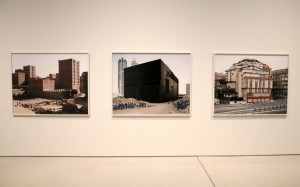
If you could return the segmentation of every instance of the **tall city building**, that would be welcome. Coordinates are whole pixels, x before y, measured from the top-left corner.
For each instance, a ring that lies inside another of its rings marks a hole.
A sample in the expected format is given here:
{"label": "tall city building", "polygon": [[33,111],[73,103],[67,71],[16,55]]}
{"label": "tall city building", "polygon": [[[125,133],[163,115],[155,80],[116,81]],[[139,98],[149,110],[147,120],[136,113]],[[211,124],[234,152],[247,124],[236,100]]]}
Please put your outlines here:
{"label": "tall city building", "polygon": [[85,93],[85,96],[87,99],[88,95],[88,72],[83,72],[80,78],[80,89],[81,93]]}
{"label": "tall city building", "polygon": [[274,99],[287,99],[288,87],[288,70],[287,68],[285,69],[281,69],[272,71],[273,80],[273,84],[272,95]]}
{"label": "tall city building", "polygon": [[124,96],[124,70],[127,66],[127,60],[123,58],[122,58],[118,60],[118,95],[120,96]]}
{"label": "tall city building", "polygon": [[19,69],[15,70],[15,73],[12,74],[13,86],[20,86],[24,84],[25,82],[25,72],[23,70]]}
{"label": "tall city building", "polygon": [[59,60],[59,84],[58,88],[60,89],[64,89],[69,90],[74,89],[79,91],[80,89],[80,62],[76,60],[72,59],[66,59],[64,60]]}
{"label": "tall city building", "polygon": [[175,75],[169,68],[161,59],[157,59],[152,61],[129,67],[124,69],[124,96],[127,98],[134,98],[138,100],[148,101],[149,102],[158,103],[172,101],[177,100],[178,98],[179,80]]}
{"label": "tall city building", "polygon": [[28,85],[29,85],[30,79],[32,78],[36,78],[36,67],[31,65],[26,65],[28,66],[23,66],[23,69],[25,73],[25,84]]}
{"label": "tall city building", "polygon": [[228,88],[234,89],[238,96],[244,100],[250,103],[257,102],[261,102],[268,101],[272,99],[271,92],[273,85],[273,79],[271,74],[272,70],[269,66],[255,59],[244,59],[234,64],[229,68],[231,69],[226,70],[226,83]]}
{"label": "tall city building", "polygon": [[190,83],[189,83],[187,84],[186,85],[186,95],[190,95]]}
{"label": "tall city building", "polygon": [[134,58],[131,63],[131,67],[132,66],[138,65],[138,63],[137,63],[135,58]]}
{"label": "tall city building", "polygon": [[56,73],[55,76],[55,89],[60,89],[60,87],[59,82],[60,84],[59,79],[59,73]]}
{"label": "tall city building", "polygon": [[215,89],[222,89],[226,88],[226,75],[225,73],[221,73],[215,72]]}

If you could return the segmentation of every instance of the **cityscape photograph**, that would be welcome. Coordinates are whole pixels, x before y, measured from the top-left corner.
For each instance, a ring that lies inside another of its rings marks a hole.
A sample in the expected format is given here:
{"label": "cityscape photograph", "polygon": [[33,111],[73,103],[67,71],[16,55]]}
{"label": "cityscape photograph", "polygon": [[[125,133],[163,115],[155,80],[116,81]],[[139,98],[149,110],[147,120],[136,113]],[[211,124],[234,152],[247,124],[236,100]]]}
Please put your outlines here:
{"label": "cityscape photograph", "polygon": [[89,112],[88,101],[88,81],[89,59],[89,55],[86,53],[14,53],[11,55],[12,61],[12,87],[13,109],[14,116],[23,115],[79,115],[88,116]]}
{"label": "cityscape photograph", "polygon": [[126,115],[133,116],[153,115],[164,116],[190,116],[190,54],[188,53],[112,53],[113,73],[113,83],[112,104],[113,116],[122,116]]}
{"label": "cityscape photograph", "polygon": [[286,116],[287,112],[288,88],[288,64],[289,56],[279,54],[269,55],[265,54],[260,55],[250,54],[245,55],[243,54],[214,54],[214,116],[225,116],[229,115],[234,116],[242,115],[253,116],[261,115]]}

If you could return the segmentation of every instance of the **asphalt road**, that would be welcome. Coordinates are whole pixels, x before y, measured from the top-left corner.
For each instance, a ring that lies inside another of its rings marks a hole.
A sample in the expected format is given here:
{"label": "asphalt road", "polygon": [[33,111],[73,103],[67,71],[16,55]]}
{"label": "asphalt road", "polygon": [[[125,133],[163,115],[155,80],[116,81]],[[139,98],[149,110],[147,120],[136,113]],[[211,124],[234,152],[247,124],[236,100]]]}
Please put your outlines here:
{"label": "asphalt road", "polygon": [[286,100],[282,100],[278,101],[274,100],[273,102],[255,103],[239,104],[229,104],[215,105],[214,108],[214,113],[217,114],[286,114],[287,110],[287,102]]}

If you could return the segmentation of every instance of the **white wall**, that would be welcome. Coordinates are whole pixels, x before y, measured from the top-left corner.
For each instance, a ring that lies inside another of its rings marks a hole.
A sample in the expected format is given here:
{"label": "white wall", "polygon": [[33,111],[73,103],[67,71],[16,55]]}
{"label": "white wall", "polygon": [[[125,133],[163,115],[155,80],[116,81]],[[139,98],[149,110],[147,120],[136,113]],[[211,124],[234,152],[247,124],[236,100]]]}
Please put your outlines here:
{"label": "white wall", "polygon": [[[2,88],[0,102],[0,155],[51,155],[56,156],[69,155],[119,155],[238,155],[277,154],[300,154],[299,100],[297,95],[299,91],[300,47],[300,1],[294,0],[259,0],[255,1],[239,0],[185,0],[102,0],[97,1],[87,0],[42,1],[36,0],[0,0],[0,72],[1,76],[0,87]],[[192,118],[112,118],[111,104],[112,86],[112,71],[111,58],[112,52],[192,52]],[[11,52],[90,52],[91,115],[89,118],[45,117],[13,117],[12,112],[11,87]],[[290,53],[289,73],[288,118],[212,119],[213,85],[212,57],[215,52]]]}

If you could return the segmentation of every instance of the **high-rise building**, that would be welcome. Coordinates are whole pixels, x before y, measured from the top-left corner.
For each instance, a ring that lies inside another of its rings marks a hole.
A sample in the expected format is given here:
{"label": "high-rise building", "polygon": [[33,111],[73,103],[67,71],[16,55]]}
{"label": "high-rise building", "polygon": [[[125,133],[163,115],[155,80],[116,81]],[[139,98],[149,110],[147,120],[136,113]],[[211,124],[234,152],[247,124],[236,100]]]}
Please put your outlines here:
{"label": "high-rise building", "polygon": [[225,73],[221,73],[215,72],[215,91],[218,90],[222,89],[226,89],[227,88],[226,85],[226,75]]}
{"label": "high-rise building", "polygon": [[271,92],[273,84],[273,79],[271,73],[271,68],[267,65],[255,59],[245,59],[233,64],[230,69],[226,70],[226,79],[227,87],[234,89],[238,96],[238,97],[243,98],[243,100],[251,103],[256,102],[262,102],[271,100],[272,96],[271,97]]}
{"label": "high-rise building", "polygon": [[169,68],[160,58],[156,60],[152,61],[133,66],[124,69],[124,97],[129,98],[134,98],[140,100],[156,103],[166,102],[173,101],[178,99],[178,93],[179,83],[178,79],[175,75]]}
{"label": "high-rise building", "polygon": [[87,99],[88,95],[88,72],[83,72],[80,78],[80,92],[85,93],[85,96]]}
{"label": "high-rise building", "polygon": [[36,67],[31,65],[26,65],[28,66],[23,66],[23,69],[25,73],[25,84],[28,85],[29,85],[30,80],[31,78],[35,78],[36,76]]}
{"label": "high-rise building", "polygon": [[135,58],[134,58],[131,63],[131,67],[132,66],[138,65],[138,63],[137,63]]}
{"label": "high-rise building", "polygon": [[120,96],[124,96],[124,70],[127,66],[127,60],[123,58],[122,58],[118,60],[118,95]]}
{"label": "high-rise building", "polygon": [[186,95],[190,95],[190,83],[189,83],[187,84],[186,85]]}
{"label": "high-rise building", "polygon": [[60,87],[59,82],[60,84],[59,79],[59,73],[56,73],[55,76],[55,89],[60,89]]}
{"label": "high-rise building", "polygon": [[273,71],[272,72],[273,80],[273,84],[272,95],[274,99],[287,99],[288,87],[288,70],[287,68],[285,69],[281,69]]}
{"label": "high-rise building", "polygon": [[59,83],[58,88],[60,89],[64,89],[69,90],[74,89],[79,91],[80,89],[80,74],[79,76],[80,70],[80,62],[76,60],[72,59],[67,59],[63,60],[59,60]]}
{"label": "high-rise building", "polygon": [[14,71],[16,72],[12,74],[13,86],[20,86],[24,84],[25,82],[25,74],[24,70],[18,69]]}

